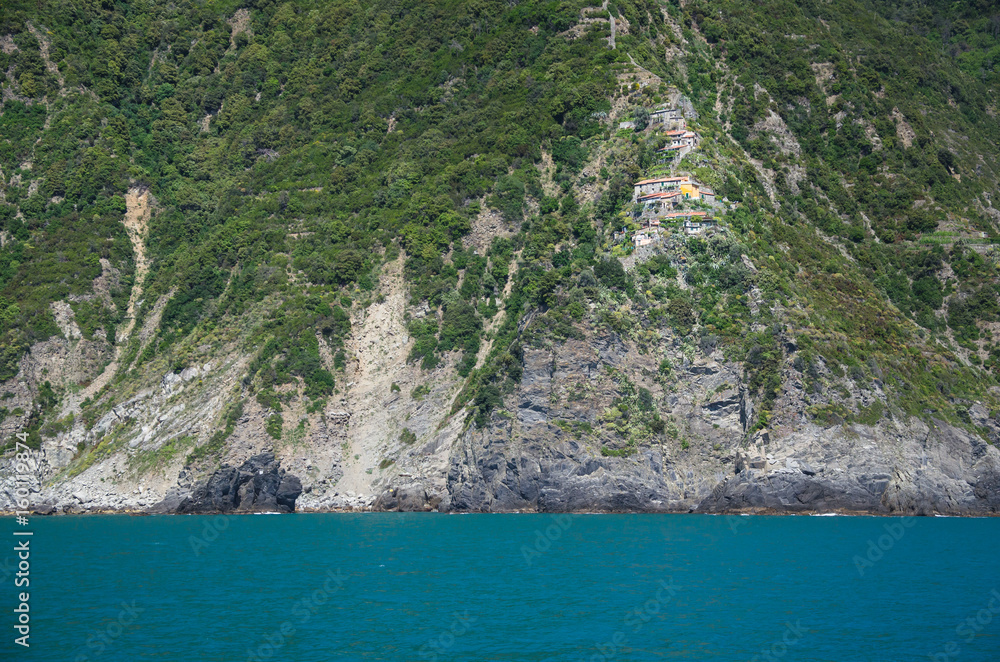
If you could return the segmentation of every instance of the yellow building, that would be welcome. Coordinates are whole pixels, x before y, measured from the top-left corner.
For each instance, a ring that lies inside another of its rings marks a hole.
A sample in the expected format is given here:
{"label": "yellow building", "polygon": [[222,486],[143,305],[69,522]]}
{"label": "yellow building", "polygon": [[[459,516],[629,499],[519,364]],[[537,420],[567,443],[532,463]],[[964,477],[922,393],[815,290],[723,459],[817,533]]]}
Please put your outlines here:
{"label": "yellow building", "polygon": [[685,182],[680,184],[680,190],[685,199],[696,200],[700,200],[700,190],[696,183]]}

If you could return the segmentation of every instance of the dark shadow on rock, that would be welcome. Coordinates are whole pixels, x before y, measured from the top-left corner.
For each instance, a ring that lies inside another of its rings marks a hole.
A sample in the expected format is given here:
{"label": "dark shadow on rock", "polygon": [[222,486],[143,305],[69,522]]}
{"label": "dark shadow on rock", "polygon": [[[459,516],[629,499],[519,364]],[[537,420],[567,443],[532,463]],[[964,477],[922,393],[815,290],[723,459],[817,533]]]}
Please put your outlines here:
{"label": "dark shadow on rock", "polygon": [[294,512],[296,500],[303,490],[299,477],[287,473],[281,468],[273,453],[262,453],[250,458],[237,468],[225,465],[216,470],[208,479],[196,485],[190,493],[176,489],[169,492],[161,502],[152,508],[150,512],[187,514],[208,513]]}

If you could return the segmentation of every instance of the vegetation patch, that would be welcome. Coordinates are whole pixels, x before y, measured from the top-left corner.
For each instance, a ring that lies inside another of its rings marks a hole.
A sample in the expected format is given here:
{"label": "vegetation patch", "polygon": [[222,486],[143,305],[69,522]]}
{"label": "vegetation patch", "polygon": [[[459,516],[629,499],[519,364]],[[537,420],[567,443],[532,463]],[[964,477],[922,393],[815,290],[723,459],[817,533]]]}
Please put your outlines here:
{"label": "vegetation patch", "polygon": [[184,435],[168,440],[157,449],[146,451],[140,451],[129,457],[128,462],[128,467],[131,473],[136,476],[143,476],[152,473],[162,473],[171,461],[196,443],[196,438],[188,435]]}

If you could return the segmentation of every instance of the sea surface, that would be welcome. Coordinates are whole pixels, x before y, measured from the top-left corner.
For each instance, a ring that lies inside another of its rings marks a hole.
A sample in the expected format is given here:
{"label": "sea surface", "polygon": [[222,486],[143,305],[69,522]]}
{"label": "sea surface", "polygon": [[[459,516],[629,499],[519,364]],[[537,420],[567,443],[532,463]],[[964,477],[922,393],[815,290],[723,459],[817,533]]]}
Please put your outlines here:
{"label": "sea surface", "polygon": [[[368,513],[235,516],[123,516],[33,517],[26,529],[7,518],[2,566],[0,660],[107,661],[384,660],[606,661],[611,660],[813,660],[817,661],[1000,660],[1000,519],[658,515],[459,515]],[[20,590],[15,588],[17,530],[30,530],[30,648],[14,644]]]}

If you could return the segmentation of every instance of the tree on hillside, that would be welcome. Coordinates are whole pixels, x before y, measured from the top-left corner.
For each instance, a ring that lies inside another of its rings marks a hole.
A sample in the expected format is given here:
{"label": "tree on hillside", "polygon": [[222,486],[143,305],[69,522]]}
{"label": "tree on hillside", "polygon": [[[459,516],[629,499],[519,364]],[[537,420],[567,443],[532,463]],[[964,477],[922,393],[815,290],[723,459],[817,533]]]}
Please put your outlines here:
{"label": "tree on hillside", "polygon": [[634,123],[636,132],[642,131],[646,129],[649,123],[650,115],[647,109],[643,107],[639,107],[634,114]]}

